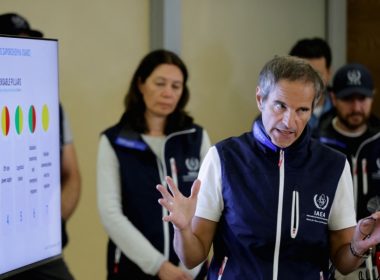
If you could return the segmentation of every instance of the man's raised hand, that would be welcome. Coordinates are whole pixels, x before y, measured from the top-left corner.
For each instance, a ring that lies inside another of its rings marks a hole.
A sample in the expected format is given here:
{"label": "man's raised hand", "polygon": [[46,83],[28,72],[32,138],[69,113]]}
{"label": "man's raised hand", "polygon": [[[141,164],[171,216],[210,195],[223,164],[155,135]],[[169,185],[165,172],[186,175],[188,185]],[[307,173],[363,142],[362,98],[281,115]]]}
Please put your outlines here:
{"label": "man's raised hand", "polygon": [[187,228],[191,228],[191,222],[195,212],[198,194],[200,189],[200,180],[195,180],[192,186],[190,196],[186,197],[178,190],[178,186],[175,185],[173,179],[167,175],[166,181],[170,190],[170,193],[167,188],[161,184],[157,185],[157,190],[161,192],[162,197],[158,201],[161,205],[167,209],[169,213],[169,215],[163,217],[163,220],[172,223],[176,229],[182,230]]}

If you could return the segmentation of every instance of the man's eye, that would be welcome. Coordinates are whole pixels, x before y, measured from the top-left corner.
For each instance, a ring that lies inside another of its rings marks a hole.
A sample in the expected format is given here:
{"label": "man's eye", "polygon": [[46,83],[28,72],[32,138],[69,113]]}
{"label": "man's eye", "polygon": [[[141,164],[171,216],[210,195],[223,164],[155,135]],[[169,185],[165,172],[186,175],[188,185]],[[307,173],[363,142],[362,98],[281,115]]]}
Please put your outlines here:
{"label": "man's eye", "polygon": [[307,112],[309,112],[309,109],[307,108],[301,108],[300,111],[304,113]]}
{"label": "man's eye", "polygon": [[276,111],[280,111],[284,109],[286,107],[282,105],[283,104],[277,103],[274,105],[274,110]]}

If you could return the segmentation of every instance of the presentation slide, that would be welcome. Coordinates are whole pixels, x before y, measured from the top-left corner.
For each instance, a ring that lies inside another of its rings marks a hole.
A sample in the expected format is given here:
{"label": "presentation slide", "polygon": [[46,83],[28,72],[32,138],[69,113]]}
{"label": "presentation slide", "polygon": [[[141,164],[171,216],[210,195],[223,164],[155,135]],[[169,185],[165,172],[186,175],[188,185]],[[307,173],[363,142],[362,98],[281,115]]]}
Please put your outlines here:
{"label": "presentation slide", "polygon": [[0,280],[7,275],[54,258],[61,255],[60,171],[59,123],[58,66],[58,40],[23,38],[0,36],[0,192]]}

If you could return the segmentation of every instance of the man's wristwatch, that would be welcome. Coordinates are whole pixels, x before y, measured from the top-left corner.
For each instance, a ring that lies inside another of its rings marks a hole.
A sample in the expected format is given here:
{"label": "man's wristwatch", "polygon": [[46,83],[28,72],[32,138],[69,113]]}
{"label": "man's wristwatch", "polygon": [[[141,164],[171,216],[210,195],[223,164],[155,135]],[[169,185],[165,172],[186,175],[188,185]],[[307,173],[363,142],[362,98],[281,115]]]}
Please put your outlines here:
{"label": "man's wristwatch", "polygon": [[351,253],[352,253],[352,255],[358,258],[362,258],[365,259],[369,257],[371,253],[371,248],[362,254],[358,253],[354,248],[352,244],[352,242],[350,242],[350,245],[349,245]]}

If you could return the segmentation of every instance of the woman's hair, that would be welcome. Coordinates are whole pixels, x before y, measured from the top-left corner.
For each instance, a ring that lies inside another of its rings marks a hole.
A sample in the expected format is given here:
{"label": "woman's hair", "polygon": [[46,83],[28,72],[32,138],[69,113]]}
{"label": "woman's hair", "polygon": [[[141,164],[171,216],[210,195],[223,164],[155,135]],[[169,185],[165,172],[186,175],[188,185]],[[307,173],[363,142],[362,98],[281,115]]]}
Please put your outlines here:
{"label": "woman's hair", "polygon": [[183,76],[183,91],[180,99],[175,109],[167,118],[164,132],[166,135],[172,132],[180,130],[190,126],[193,122],[193,119],[186,113],[184,109],[189,99],[189,91],[187,86],[188,74],[187,69],[183,61],[173,52],[165,50],[155,50],[146,55],[141,61],[133,76],[124,102],[125,106],[125,115],[131,128],[140,133],[144,133],[148,132],[148,129],[144,114],[146,109],[145,103],[143,99],[143,95],[139,89],[139,83],[145,83],[146,80],[157,67],[163,64],[169,64],[177,66],[180,70]]}

